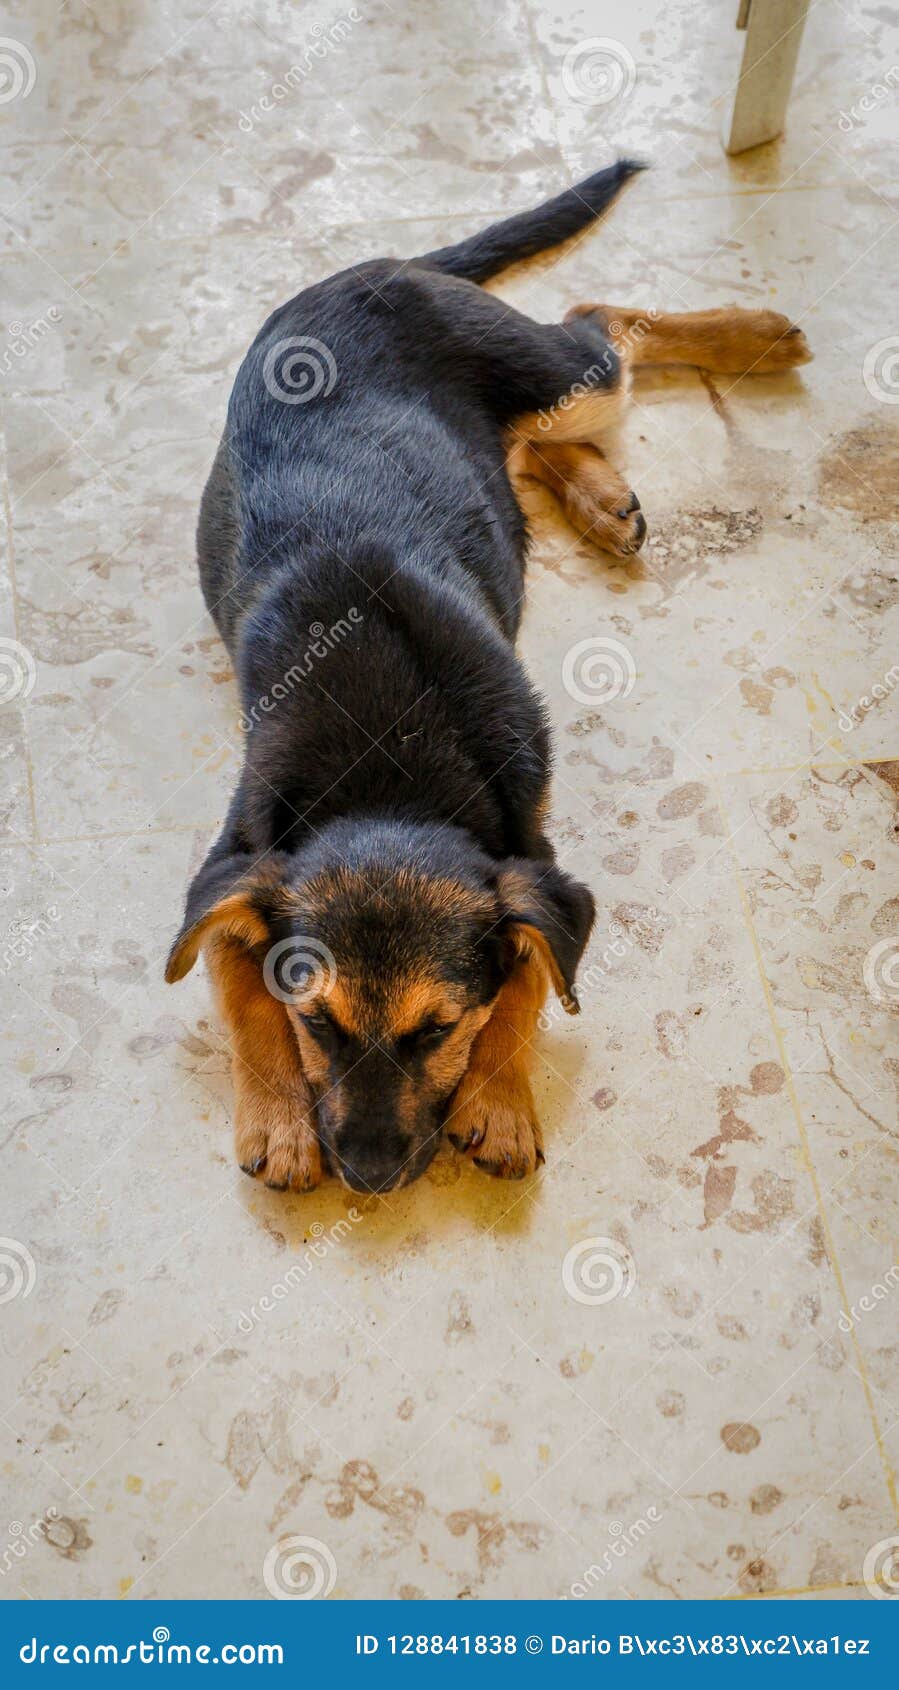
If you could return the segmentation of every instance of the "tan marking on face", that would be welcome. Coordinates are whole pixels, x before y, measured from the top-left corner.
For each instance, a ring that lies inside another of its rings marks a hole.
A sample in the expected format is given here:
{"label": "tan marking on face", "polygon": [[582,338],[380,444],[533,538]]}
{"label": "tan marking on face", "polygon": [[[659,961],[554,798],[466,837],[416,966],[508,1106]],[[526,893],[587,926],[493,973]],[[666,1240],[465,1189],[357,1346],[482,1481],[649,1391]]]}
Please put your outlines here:
{"label": "tan marking on face", "polygon": [[424,1064],[423,1087],[432,1098],[444,1097],[458,1083],[468,1063],[474,1040],[490,1018],[494,1004],[487,1004],[463,1013],[452,1031],[429,1054]]}
{"label": "tan marking on face", "polygon": [[287,1011],[302,1061],[303,1069],[311,1085],[319,1092],[327,1086],[330,1072],[328,1056],[319,1043],[307,1029],[298,1010],[290,1005]]}
{"label": "tan marking on face", "polygon": [[428,1023],[441,1024],[458,1022],[463,1006],[458,998],[452,996],[443,982],[435,979],[420,978],[401,982],[391,1009],[390,1030],[393,1037],[402,1038]]}
{"label": "tan marking on face", "polygon": [[322,997],[304,1004],[304,1013],[313,1014],[319,1010],[333,1020],[340,1031],[351,1037],[359,1037],[364,1031],[364,1012],[357,983],[349,981],[338,973],[326,994]]}

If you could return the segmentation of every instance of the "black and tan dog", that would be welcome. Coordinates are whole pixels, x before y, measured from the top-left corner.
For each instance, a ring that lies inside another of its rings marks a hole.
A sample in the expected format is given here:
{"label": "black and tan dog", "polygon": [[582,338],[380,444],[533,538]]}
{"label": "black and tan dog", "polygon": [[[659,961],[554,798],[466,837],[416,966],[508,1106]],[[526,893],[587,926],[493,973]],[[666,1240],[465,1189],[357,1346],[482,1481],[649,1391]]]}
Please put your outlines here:
{"label": "black and tan dog", "polygon": [[625,398],[629,362],[677,362],[719,371],[784,370],[809,357],[802,333],[777,313],[731,309],[646,319],[620,308],[578,306],[562,324],[537,324],[477,286],[506,266],[573,236],[605,208],[638,165],[620,161],[540,208],[410,263],[387,259],[360,264],[299,294],[265,322],[237,376],[221,445],[202,501],[197,545],[205,600],[233,657],[248,731],[244,766],[223,832],[189,889],[185,921],[168,960],[167,979],[181,979],[204,949],[233,1047],[238,1163],[276,1188],[312,1189],[328,1168],[357,1190],[385,1191],[424,1172],[444,1131],[488,1173],[521,1178],[543,1158],[528,1076],[529,1044],[549,985],[575,1010],[575,973],[593,921],[593,896],[557,866],[543,828],[551,758],[544,711],[513,651],[522,602],[526,531],[513,477],[534,474],[557,493],[578,527],[618,557],[638,551],[647,529],[637,499],[595,444]]}

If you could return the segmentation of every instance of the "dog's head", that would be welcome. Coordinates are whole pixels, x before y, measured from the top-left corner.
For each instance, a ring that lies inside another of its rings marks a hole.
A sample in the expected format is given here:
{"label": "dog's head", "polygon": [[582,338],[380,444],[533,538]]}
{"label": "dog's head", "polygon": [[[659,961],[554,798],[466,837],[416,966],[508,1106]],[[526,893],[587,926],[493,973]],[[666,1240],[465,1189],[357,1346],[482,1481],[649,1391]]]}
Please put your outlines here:
{"label": "dog's head", "polygon": [[254,954],[274,1006],[282,1002],[294,1028],[306,1076],[316,1096],[319,1138],[332,1170],[356,1191],[384,1191],[419,1177],[436,1151],[448,1103],[467,1066],[473,1041],[488,1019],[504,982],[526,954],[538,952],[566,1008],[575,1012],[574,975],[593,920],[593,900],[588,890],[547,861],[490,860],[461,829],[364,820],[336,822],[293,856],[273,854],[256,864],[244,856],[210,859],[190,887],[185,923],[170,954],[166,979],[181,979],[211,937],[225,936]]}

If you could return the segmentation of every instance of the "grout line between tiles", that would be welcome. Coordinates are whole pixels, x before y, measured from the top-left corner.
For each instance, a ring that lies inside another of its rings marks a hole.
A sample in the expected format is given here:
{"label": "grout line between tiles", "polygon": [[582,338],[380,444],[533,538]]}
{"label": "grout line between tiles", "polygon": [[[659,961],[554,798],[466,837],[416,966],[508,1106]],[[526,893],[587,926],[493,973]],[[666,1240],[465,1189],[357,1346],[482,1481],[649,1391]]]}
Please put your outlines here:
{"label": "grout line between tiles", "polygon": [[[727,836],[738,894],[746,928],[753,951],[771,1025],[795,1120],[804,1162],[811,1181],[826,1250],[839,1295],[841,1309],[851,1306],[833,1236],[787,1049],[764,959],[737,855],[730,842],[733,832],[718,780],[710,770],[710,778],[715,788],[717,804]],[[858,1374],[862,1385],[895,1519],[899,1525],[899,1498],[896,1487],[896,1476],[886,1449],[867,1372],[865,1357],[853,1327],[850,1338],[855,1354]]]}
{"label": "grout line between tiles", "polygon": [[726,1596],[721,1600],[734,1601],[751,1601],[804,1596],[819,1594],[830,1591],[845,1591],[867,1589],[863,1581],[848,1581],[770,1590],[768,1589],[756,1592],[739,1592]]}
{"label": "grout line between tiles", "polygon": [[[109,830],[76,834],[42,835],[36,831],[33,840],[16,839],[0,840],[0,849],[42,849],[71,844],[97,843],[118,839],[134,839],[176,836],[215,830],[222,825],[222,815],[178,824],[174,823],[137,832],[133,829]],[[899,763],[899,749],[895,753],[877,752],[856,758],[816,759],[809,765],[808,759],[798,763],[751,766],[708,771],[720,781],[793,773],[808,769],[868,769],[883,764]]]}
{"label": "grout line between tiles", "polygon": [[[310,236],[307,244],[310,248],[370,227],[374,224],[397,226],[464,224],[470,226],[480,219],[485,225],[509,215],[508,205],[497,208],[443,213],[439,216],[427,212],[358,219],[321,227]],[[646,204],[667,207],[671,205],[767,196],[841,192],[842,184],[838,181],[785,185],[760,183],[743,186],[732,185],[719,192],[693,193],[664,193],[644,195]],[[185,237],[175,235],[152,235],[153,246],[183,250]],[[254,239],[266,242],[266,251],[292,250],[292,244],[286,236],[279,240],[261,232]],[[14,248],[0,250],[4,261],[27,261],[27,253]],[[392,162],[392,154],[359,154],[352,157],[363,160]],[[139,230],[132,230],[121,243],[116,253],[127,253]],[[574,183],[580,178],[580,166],[571,171],[567,158],[562,159]],[[32,246],[28,250],[44,262],[48,262],[39,248]],[[70,244],[64,250],[77,256],[82,250]]]}
{"label": "grout line between tiles", "polygon": [[[2,445],[2,496],[7,536],[7,571],[10,588],[15,638],[20,641],[21,631],[21,617],[16,576],[13,541],[13,519],[4,441]],[[38,837],[34,777],[26,712],[27,698],[20,713],[22,726],[22,740],[24,749],[26,782],[32,835],[32,842],[37,842]]]}

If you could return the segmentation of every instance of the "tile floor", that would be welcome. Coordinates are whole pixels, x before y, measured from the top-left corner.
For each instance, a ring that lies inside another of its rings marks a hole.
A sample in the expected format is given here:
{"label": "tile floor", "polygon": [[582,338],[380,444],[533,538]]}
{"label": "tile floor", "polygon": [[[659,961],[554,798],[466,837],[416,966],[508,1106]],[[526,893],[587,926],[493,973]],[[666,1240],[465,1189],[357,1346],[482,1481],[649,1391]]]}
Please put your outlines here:
{"label": "tile floor", "polygon": [[[4,487],[2,924],[3,1174],[0,1595],[257,1597],[284,1588],[348,1597],[846,1595],[896,1587],[899,1378],[897,712],[899,457],[895,78],[899,33],[880,4],[813,0],[785,139],[729,162],[717,132],[741,51],[730,8],[664,0],[613,3],[371,0],[334,12],[278,0],[156,0],[106,14],[81,0],[12,0],[4,25],[20,55],[0,99]],[[797,376],[721,382],[663,372],[640,379],[622,447],[652,532],[640,561],[615,568],[537,497],[524,656],[551,703],[558,753],[554,831],[562,856],[600,895],[580,1022],[548,1018],[536,1065],[549,1159],[527,1188],[493,1183],[446,1152],[411,1190],[354,1205],[338,1187],[288,1199],[249,1183],[230,1160],[228,1060],[199,974],[172,991],[160,975],[186,882],[221,817],[238,765],[237,705],[226,656],[202,610],[191,550],[195,513],[238,359],[267,310],[301,286],[363,255],[411,255],[552,193],[620,150],[654,160],[605,223],[565,253],[504,278],[502,294],[547,320],[586,297],[671,307],[777,304],[804,323],[817,359]],[[573,646],[612,638],[634,667],[615,697],[570,673]],[[613,40],[610,77],[592,77],[598,36]]]}

